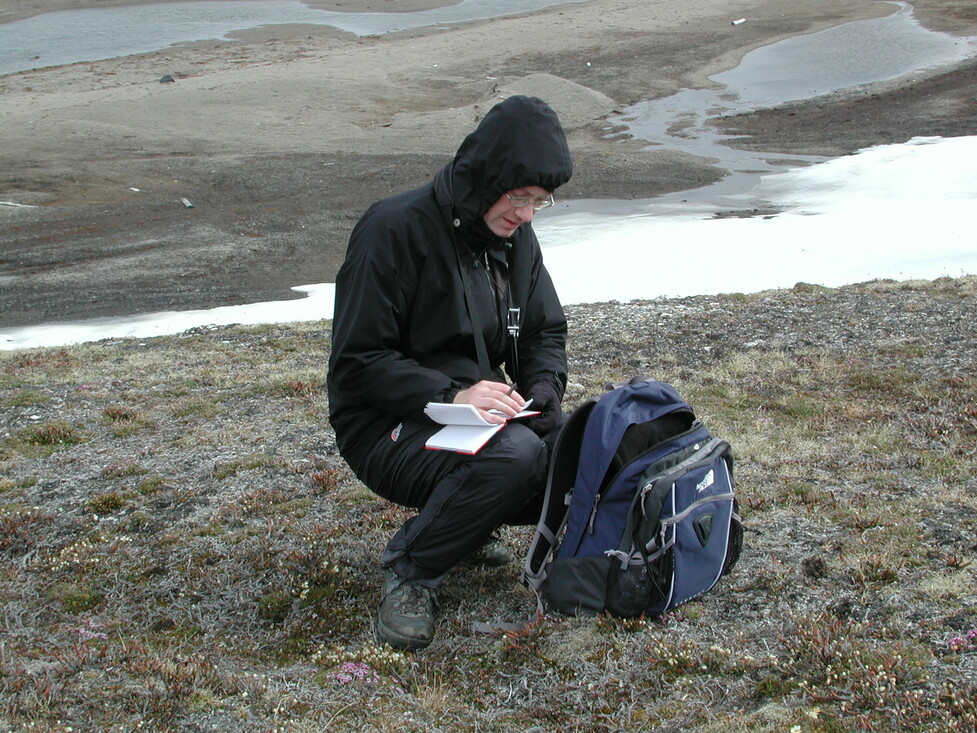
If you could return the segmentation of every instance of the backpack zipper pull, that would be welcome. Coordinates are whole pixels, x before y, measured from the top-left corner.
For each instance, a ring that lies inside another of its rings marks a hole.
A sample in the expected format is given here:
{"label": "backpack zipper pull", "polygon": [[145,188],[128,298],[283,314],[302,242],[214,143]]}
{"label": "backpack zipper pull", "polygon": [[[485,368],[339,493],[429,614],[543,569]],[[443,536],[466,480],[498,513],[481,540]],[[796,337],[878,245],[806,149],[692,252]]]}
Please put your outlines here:
{"label": "backpack zipper pull", "polygon": [[587,529],[588,534],[594,534],[594,526],[599,503],[600,499],[600,494],[594,497],[594,501],[588,522]]}

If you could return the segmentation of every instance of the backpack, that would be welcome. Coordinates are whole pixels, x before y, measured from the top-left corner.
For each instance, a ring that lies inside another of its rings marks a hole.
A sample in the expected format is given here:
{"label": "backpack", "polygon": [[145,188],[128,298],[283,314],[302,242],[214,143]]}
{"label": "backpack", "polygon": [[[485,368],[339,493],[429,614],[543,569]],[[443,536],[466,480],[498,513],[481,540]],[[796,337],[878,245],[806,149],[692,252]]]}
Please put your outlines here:
{"label": "backpack", "polygon": [[655,617],[710,590],[734,566],[740,554],[743,531],[734,490],[732,453],[728,442],[713,437],[671,385],[638,376],[627,383],[609,386],[608,392],[581,405],[566,420],[555,441],[539,522],[526,561],[523,580],[549,608],[570,615],[607,613],[620,617]]}

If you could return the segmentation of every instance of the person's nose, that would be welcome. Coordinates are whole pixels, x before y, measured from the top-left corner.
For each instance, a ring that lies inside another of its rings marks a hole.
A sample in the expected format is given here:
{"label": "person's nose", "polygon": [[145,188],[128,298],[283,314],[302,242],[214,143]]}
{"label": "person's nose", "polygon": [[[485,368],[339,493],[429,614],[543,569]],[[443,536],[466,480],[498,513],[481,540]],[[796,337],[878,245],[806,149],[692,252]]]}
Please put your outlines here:
{"label": "person's nose", "polygon": [[514,209],[521,222],[528,223],[532,221],[536,212],[532,205],[527,205],[516,209]]}

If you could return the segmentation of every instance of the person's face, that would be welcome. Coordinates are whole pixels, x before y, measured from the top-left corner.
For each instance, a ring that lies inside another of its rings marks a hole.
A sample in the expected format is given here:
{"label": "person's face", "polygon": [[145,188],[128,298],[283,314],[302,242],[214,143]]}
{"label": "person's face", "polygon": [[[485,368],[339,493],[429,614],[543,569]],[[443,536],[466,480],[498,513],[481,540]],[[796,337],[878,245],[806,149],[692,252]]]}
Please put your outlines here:
{"label": "person's face", "polygon": [[513,206],[508,196],[520,196],[529,197],[531,201],[545,200],[551,193],[538,186],[531,186],[511,190],[501,196],[482,217],[490,230],[499,237],[506,238],[512,235],[518,227],[524,223],[531,222],[536,212],[532,203],[519,207]]}

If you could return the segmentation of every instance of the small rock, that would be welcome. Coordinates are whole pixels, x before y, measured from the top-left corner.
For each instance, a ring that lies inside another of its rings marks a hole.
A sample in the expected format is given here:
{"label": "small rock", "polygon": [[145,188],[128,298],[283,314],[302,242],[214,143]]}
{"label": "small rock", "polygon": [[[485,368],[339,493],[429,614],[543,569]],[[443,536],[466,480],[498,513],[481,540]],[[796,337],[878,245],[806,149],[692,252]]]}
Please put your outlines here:
{"label": "small rock", "polygon": [[802,561],[802,568],[806,576],[813,578],[823,578],[827,576],[829,572],[828,566],[824,558],[818,555],[814,555],[806,558]]}

